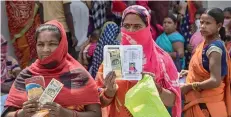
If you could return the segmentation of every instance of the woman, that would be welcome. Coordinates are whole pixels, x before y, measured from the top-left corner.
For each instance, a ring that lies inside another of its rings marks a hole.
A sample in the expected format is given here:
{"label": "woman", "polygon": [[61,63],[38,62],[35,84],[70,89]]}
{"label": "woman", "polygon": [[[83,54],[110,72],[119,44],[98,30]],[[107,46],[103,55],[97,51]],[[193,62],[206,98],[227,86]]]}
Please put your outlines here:
{"label": "woman", "polygon": [[228,7],[224,9],[223,14],[224,12],[224,17],[225,17],[223,26],[225,27],[226,31],[227,34],[230,35],[231,35],[231,7]]}
{"label": "woman", "polygon": [[100,36],[100,38],[97,44],[94,54],[93,53],[92,65],[90,69],[90,72],[93,78],[95,78],[96,75],[99,67],[100,65],[103,61],[103,49],[105,45],[119,45],[119,40],[118,42],[117,38],[119,34],[119,28],[117,24],[113,22],[106,22],[103,27],[101,32],[102,32]]}
{"label": "woman", "polygon": [[159,36],[156,41],[157,45],[158,45],[164,50],[169,53],[169,54],[172,58],[174,61],[178,71],[179,72],[183,69],[184,69],[185,64],[184,51],[184,43],[185,41],[183,36],[176,30],[177,26],[177,19],[174,15],[170,13],[164,20],[163,26],[164,30],[164,33]]}
{"label": "woman", "polygon": [[225,36],[225,30],[222,26],[224,21],[224,16],[222,10],[218,8],[208,9],[200,18],[201,26],[200,24],[201,33],[205,40],[198,46],[190,62],[188,74],[186,78],[186,84],[181,87],[182,94],[185,95],[185,105],[183,110],[185,117],[226,117],[231,116],[231,103],[230,84],[231,72],[229,60],[228,53],[225,48],[224,44],[222,40]]}
{"label": "woman", "polygon": [[[122,36],[121,45],[142,45],[144,53],[143,64],[143,71],[152,73],[156,75],[155,81],[157,85],[160,96],[164,104],[169,107],[173,106],[173,110],[172,113],[173,117],[180,117],[181,113],[181,108],[180,104],[181,102],[179,88],[176,81],[177,79],[177,71],[172,61],[170,56],[156,45],[152,38],[150,30],[150,16],[148,12],[144,7],[138,5],[134,5],[129,7],[124,11],[122,19],[122,26],[121,30]],[[124,105],[125,101],[125,95],[127,91],[135,85],[138,81],[119,80],[115,80],[115,72],[110,72],[104,79],[103,74],[103,65],[101,65],[98,72],[96,79],[98,85],[100,90],[100,98],[102,106],[106,107],[106,106],[110,107],[108,109],[109,117],[127,117],[131,116],[130,114]]]}
{"label": "woman", "polygon": [[200,19],[201,15],[205,12],[206,9],[204,8],[200,8],[202,9],[198,9],[195,14],[195,25],[196,31],[192,36],[188,45],[187,50],[191,53],[193,54],[194,53],[197,46],[204,40],[203,37],[200,32]]}
{"label": "woman", "polygon": [[[91,77],[83,67],[73,58],[68,54],[68,47],[65,30],[61,23],[55,20],[52,20],[43,25],[40,26],[36,31],[35,37],[36,41],[36,46],[38,58],[32,65],[25,69],[19,74],[14,83],[11,89],[5,105],[5,110],[2,117],[31,117],[35,112],[40,110],[40,108],[44,108],[49,110],[48,117],[94,117],[100,117],[101,115],[100,107],[99,102],[98,93],[96,89],[96,85]],[[46,86],[54,78],[64,84],[64,86],[59,93],[53,102],[49,102],[44,105],[40,107],[37,99],[27,100],[27,94],[25,90],[25,79],[30,78],[33,76],[37,76],[41,74],[44,78]]]}

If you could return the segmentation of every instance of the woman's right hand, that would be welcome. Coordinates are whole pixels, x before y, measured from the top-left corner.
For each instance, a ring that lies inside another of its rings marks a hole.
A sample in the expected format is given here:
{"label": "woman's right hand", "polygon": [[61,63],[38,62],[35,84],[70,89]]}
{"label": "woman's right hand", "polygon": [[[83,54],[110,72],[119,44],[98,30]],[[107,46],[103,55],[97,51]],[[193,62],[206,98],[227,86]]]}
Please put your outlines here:
{"label": "woman's right hand", "polygon": [[30,117],[36,113],[36,111],[39,111],[39,104],[38,99],[31,99],[33,100],[29,100],[23,103],[22,111],[20,112],[19,113],[20,116],[18,117]]}
{"label": "woman's right hand", "polygon": [[188,70],[181,70],[179,77],[181,78],[182,77],[186,77],[188,74]]}
{"label": "woman's right hand", "polygon": [[104,81],[104,84],[106,88],[105,90],[105,94],[110,97],[114,97],[116,93],[118,87],[115,80],[116,79],[116,75],[114,71],[112,71],[108,73]]}

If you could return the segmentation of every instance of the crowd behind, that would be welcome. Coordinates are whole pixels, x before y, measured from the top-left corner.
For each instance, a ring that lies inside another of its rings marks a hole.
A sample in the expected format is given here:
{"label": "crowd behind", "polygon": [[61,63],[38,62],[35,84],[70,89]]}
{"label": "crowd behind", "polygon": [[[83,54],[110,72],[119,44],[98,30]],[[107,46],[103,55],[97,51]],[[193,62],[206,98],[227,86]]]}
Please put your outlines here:
{"label": "crowd behind", "polygon": [[[18,61],[14,58],[8,55],[7,45],[10,43],[1,35],[1,109],[3,117],[30,117],[42,108],[49,109],[48,117],[102,117],[131,117],[132,115],[124,105],[126,92],[138,82],[136,81],[115,80],[116,74],[112,71],[103,77],[103,49],[105,45],[142,45],[144,54],[143,63],[143,74],[148,74],[152,76],[156,85],[162,101],[172,117],[226,117],[231,116],[231,59],[231,6],[224,9],[216,8],[204,8],[201,1],[191,1],[181,2],[173,1],[169,2],[165,1],[81,1],[74,2],[64,1],[43,1],[41,2],[29,2],[37,7],[37,14],[39,23],[32,34],[34,39],[37,59],[31,60],[24,63],[22,58]],[[42,75],[45,79],[46,87],[53,77],[63,83],[64,87],[54,101],[41,106],[37,99],[27,100],[27,94],[25,88],[25,79],[38,75]],[[9,0],[7,4],[11,4]]]}

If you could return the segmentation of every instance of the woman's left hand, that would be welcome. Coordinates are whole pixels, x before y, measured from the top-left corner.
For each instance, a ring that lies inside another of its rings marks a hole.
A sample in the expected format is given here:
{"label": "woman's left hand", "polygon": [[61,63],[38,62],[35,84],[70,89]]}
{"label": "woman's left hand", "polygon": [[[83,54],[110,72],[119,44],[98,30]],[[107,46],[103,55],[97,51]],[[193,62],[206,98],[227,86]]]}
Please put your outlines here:
{"label": "woman's left hand", "polygon": [[192,85],[190,84],[184,84],[180,86],[181,92],[183,95],[187,94],[188,92],[192,90]]}
{"label": "woman's left hand", "polygon": [[47,102],[46,104],[41,107],[49,110],[49,117],[64,117],[62,115],[64,111],[63,112],[64,108],[59,104],[54,102]]}

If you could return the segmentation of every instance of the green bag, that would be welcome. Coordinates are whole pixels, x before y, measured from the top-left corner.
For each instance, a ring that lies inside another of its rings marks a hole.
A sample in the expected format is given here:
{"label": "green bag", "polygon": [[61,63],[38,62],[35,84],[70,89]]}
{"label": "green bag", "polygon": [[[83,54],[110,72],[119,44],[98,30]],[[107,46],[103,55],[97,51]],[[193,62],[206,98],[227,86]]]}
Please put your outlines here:
{"label": "green bag", "polygon": [[134,117],[171,117],[166,108],[161,100],[157,89],[152,77],[149,75],[144,75],[143,79],[141,80],[126,93],[125,100],[125,105],[130,112]]}

